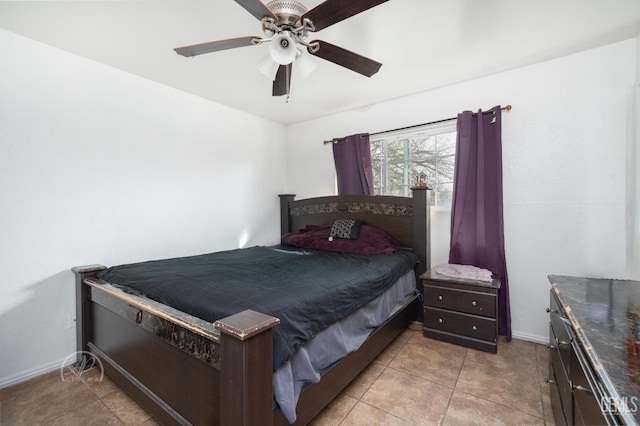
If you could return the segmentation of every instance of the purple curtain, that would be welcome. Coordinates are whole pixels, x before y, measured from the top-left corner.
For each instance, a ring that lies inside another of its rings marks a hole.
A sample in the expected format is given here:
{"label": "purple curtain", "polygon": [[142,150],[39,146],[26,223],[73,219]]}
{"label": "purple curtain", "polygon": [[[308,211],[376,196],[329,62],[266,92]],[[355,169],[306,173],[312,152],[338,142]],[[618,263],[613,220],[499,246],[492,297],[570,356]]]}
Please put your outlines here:
{"label": "purple curtain", "polygon": [[338,195],[355,194],[373,195],[373,177],[370,147],[369,134],[357,134],[338,139],[334,139],[333,148],[334,161],[337,175]]}
{"label": "purple curtain", "polygon": [[449,263],[471,265],[487,269],[500,276],[501,286],[499,293],[499,334],[511,341],[511,323],[508,279],[505,256],[503,214],[501,125],[501,108],[498,106],[486,112],[480,111],[476,114],[466,111],[457,116],[457,139],[451,223],[451,241],[449,257]]}

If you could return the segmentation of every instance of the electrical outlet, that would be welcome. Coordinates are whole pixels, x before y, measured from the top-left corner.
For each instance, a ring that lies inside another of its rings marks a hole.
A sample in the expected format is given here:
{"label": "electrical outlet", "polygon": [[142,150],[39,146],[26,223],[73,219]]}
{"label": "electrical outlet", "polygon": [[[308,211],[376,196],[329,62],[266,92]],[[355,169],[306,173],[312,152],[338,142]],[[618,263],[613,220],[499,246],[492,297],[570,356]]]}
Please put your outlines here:
{"label": "electrical outlet", "polygon": [[71,329],[76,327],[76,322],[75,315],[71,314],[67,314],[67,320],[68,328]]}

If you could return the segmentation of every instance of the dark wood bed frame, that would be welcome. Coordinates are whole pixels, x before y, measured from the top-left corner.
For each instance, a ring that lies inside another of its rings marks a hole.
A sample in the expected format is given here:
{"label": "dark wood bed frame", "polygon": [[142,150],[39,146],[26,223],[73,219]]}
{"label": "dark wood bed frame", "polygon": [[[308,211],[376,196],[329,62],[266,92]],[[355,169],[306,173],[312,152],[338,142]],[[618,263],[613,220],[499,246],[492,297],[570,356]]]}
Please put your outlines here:
{"label": "dark wood bed frame", "polygon": [[[106,267],[100,265],[75,267],[77,298],[77,331],[78,367],[86,366],[88,358],[97,357],[107,375],[162,424],[233,425],[289,425],[280,410],[273,408],[272,373],[272,328],[280,322],[277,318],[251,311],[244,311],[211,324],[150,300],[125,293],[98,279],[95,275]],[[337,196],[295,200],[295,195],[280,195],[282,234],[303,228],[307,224],[327,224],[338,218],[356,218],[387,231],[405,248],[412,250],[420,258],[416,270],[416,278],[429,268],[430,231],[429,192],[426,187],[413,188],[413,198],[382,196]],[[324,373],[320,382],[307,387],[299,397],[296,424],[307,424],[334,398],[396,337],[420,314],[420,308],[416,297],[400,311],[374,332],[358,350],[349,354]],[[422,284],[417,280],[419,291]]]}

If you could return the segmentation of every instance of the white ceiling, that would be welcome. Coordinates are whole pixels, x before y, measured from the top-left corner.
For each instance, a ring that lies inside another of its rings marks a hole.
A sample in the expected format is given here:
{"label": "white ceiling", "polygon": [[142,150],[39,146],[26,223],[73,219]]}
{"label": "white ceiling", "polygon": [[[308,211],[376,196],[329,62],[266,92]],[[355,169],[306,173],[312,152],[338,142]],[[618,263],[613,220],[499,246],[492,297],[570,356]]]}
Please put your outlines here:
{"label": "white ceiling", "polygon": [[[321,39],[383,63],[381,70],[370,79],[321,59],[318,69],[302,81],[294,69],[290,99],[271,96],[271,81],[256,70],[256,63],[267,53],[268,45],[245,47],[188,58],[177,55],[172,49],[179,46],[233,37],[261,35],[260,22],[233,0],[118,0],[112,1],[0,1],[0,27],[59,48],[172,87],[278,122],[289,124],[368,105],[634,37],[640,28],[640,0],[392,0],[316,33],[309,39]],[[323,0],[300,0],[310,9]]]}

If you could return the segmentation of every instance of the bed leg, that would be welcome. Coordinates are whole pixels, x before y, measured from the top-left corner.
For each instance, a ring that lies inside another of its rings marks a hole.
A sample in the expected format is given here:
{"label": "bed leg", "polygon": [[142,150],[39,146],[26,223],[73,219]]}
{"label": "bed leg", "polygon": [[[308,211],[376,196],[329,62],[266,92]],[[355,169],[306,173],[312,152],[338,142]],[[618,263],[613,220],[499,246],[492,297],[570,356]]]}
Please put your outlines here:
{"label": "bed leg", "polygon": [[76,321],[77,357],[76,368],[83,370],[88,366],[92,365],[89,361],[89,349],[88,344],[91,338],[91,293],[90,287],[84,284],[84,280],[94,276],[100,271],[107,268],[102,265],[91,265],[87,266],[76,267],[72,268],[76,278]]}
{"label": "bed leg", "polygon": [[233,425],[256,426],[273,424],[273,391],[272,387],[273,359],[272,347],[273,345],[272,328],[280,322],[277,318],[249,310],[215,321],[214,325],[221,333],[220,401],[221,413],[220,421],[221,425]]}

